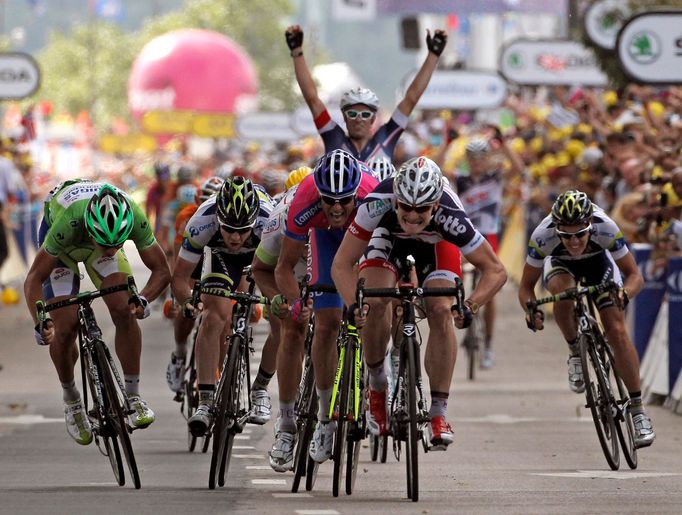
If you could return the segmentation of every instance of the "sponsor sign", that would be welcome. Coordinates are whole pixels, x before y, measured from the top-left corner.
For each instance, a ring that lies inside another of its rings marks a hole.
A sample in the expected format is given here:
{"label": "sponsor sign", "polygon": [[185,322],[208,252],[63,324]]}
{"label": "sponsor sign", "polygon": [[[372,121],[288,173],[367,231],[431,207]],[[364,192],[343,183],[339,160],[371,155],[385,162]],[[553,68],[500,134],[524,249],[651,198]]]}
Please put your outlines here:
{"label": "sponsor sign", "polygon": [[259,112],[243,115],[237,120],[236,127],[236,131],[239,137],[246,139],[253,140],[288,141],[294,140],[299,138],[299,134],[292,129],[291,117],[290,113]]}
{"label": "sponsor sign", "polygon": [[376,15],[377,0],[332,0],[332,14],[335,19],[341,21],[371,21],[375,19]]}
{"label": "sponsor sign", "polygon": [[534,40],[521,38],[508,43],[503,49],[500,60],[500,72],[508,81],[523,85],[569,85],[602,86],[607,85],[608,80],[606,76],[597,65],[593,52],[581,44],[573,41],[565,40]]}
{"label": "sponsor sign", "polygon": [[[506,82],[495,72],[473,71],[435,71],[424,93],[417,104],[417,108],[426,109],[465,109],[470,110],[477,109],[496,108],[502,104],[507,94]],[[416,75],[416,70],[406,77],[403,85],[405,91]]]}
{"label": "sponsor sign", "polygon": [[605,49],[610,50],[615,49],[617,36],[623,24],[630,17],[630,10],[626,0],[599,0],[589,6],[585,14],[584,21],[585,30],[590,40],[598,46]]}
{"label": "sponsor sign", "polygon": [[156,139],[152,136],[145,134],[136,134],[120,135],[108,134],[101,137],[99,141],[100,149],[104,152],[115,154],[132,154],[139,151],[148,152],[153,152],[157,147]]}
{"label": "sponsor sign", "polygon": [[668,266],[668,276],[667,280],[668,290],[669,310],[668,325],[669,379],[669,391],[672,391],[673,388],[682,368],[682,326],[679,322],[682,317],[682,257],[674,257],[669,259]]}
{"label": "sponsor sign", "polygon": [[639,14],[628,20],[619,32],[616,45],[618,58],[623,70],[632,80],[644,83],[657,84],[682,84],[682,11],[659,11]]}
{"label": "sponsor sign", "polygon": [[[543,13],[550,13],[565,17],[567,10],[567,0],[459,0],[455,1],[435,0],[376,0],[378,14],[401,14],[432,13],[449,14],[456,12],[458,16],[467,16],[471,14],[490,13],[526,12],[534,14]],[[353,0],[346,0],[354,3]]]}
{"label": "sponsor sign", "polygon": [[39,87],[40,83],[40,70],[38,65],[34,58],[28,54],[16,52],[0,52],[0,99],[5,100],[19,100],[33,95]]}
{"label": "sponsor sign", "polygon": [[234,120],[234,115],[214,113],[199,113],[191,111],[149,111],[142,117],[142,126],[145,131],[152,134],[193,134],[201,137],[218,138],[231,138],[235,137]]}
{"label": "sponsor sign", "polygon": [[634,343],[640,359],[643,357],[654,329],[662,301],[665,294],[666,286],[665,268],[654,269],[654,263],[651,259],[652,246],[648,244],[632,244],[633,255],[644,279],[644,287],[631,303],[633,326]]}

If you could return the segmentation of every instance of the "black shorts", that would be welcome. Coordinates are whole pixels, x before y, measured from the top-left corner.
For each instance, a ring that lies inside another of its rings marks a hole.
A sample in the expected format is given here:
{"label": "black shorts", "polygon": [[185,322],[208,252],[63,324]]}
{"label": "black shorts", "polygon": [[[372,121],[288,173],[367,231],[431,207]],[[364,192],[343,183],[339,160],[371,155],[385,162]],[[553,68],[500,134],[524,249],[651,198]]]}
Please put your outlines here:
{"label": "black shorts", "polygon": [[244,268],[251,264],[255,251],[239,254],[230,254],[218,249],[206,247],[204,251],[203,266],[201,271],[202,291],[207,291],[212,290],[219,294],[223,292],[234,292],[239,285]]}
{"label": "black shorts", "polygon": [[[567,273],[575,280],[576,284],[580,283],[587,286],[597,285],[607,281],[612,280],[618,284],[622,284],[622,277],[619,269],[613,260],[607,252],[601,252],[593,256],[584,259],[574,260],[563,259],[559,257],[552,256],[545,260],[543,267],[543,282],[545,286],[551,278],[559,274]],[[599,310],[616,305],[612,293],[593,294],[593,300]]]}

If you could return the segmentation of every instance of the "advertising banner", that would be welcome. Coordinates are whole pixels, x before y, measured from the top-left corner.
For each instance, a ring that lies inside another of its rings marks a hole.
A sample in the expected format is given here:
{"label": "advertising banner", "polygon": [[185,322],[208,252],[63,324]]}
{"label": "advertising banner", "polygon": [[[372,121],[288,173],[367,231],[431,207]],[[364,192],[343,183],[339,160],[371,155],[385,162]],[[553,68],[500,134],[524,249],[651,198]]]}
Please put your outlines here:
{"label": "advertising banner", "polygon": [[535,40],[520,38],[505,45],[502,51],[499,66],[502,76],[511,82],[523,85],[549,85],[606,86],[608,81],[606,76],[597,65],[593,52],[578,42],[566,40]]}
{"label": "advertising banner", "polygon": [[0,52],[0,100],[18,100],[31,96],[39,88],[40,82],[40,70],[36,61],[28,54],[17,52]]}
{"label": "advertising banner", "polygon": [[627,0],[599,0],[590,5],[585,14],[584,19],[585,31],[592,42],[604,49],[611,50],[615,48],[616,44],[617,35],[623,24],[630,17],[630,11]]}
{"label": "advertising banner", "polygon": [[[497,73],[481,71],[447,71],[439,70],[434,72],[427,88],[417,104],[417,108],[424,109],[452,109],[473,110],[500,107],[507,95],[507,84]],[[417,72],[412,72],[403,83],[403,90],[411,83]]]}
{"label": "advertising banner", "polygon": [[[466,16],[470,14],[493,13],[523,12],[535,14],[541,13],[555,14],[564,17],[567,11],[567,0],[458,0],[454,2],[450,0],[376,0],[377,10],[380,14],[400,14],[433,13],[449,14],[456,12],[458,16]],[[347,0],[348,3],[357,3],[358,0]]]}
{"label": "advertising banner", "polygon": [[682,325],[679,320],[682,320],[682,257],[674,257],[669,259],[668,274],[667,282],[668,288],[669,319],[668,332],[669,370],[669,391],[672,391],[676,380],[679,375],[682,368]]}
{"label": "advertising banner", "polygon": [[645,353],[654,328],[666,289],[665,272],[664,268],[654,269],[654,262],[650,259],[652,247],[650,244],[632,244],[631,249],[639,269],[644,279],[644,287],[630,305],[632,312],[633,330],[632,332],[636,349],[641,360]]}
{"label": "advertising banner", "polygon": [[682,84],[682,11],[656,11],[635,15],[626,22],[618,34],[617,43],[617,55],[623,70],[632,80],[643,83],[654,84]]}
{"label": "advertising banner", "polygon": [[239,137],[251,140],[288,141],[299,138],[299,135],[292,128],[292,113],[259,112],[240,116],[237,121],[236,130]]}

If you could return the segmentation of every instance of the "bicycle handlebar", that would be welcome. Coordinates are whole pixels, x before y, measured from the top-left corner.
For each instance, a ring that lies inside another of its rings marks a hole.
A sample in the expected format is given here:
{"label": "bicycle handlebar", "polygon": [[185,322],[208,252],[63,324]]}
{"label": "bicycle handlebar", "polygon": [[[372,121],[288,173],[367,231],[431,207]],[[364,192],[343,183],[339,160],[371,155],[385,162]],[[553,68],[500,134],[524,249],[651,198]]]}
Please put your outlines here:
{"label": "bicycle handlebar", "polygon": [[137,289],[135,285],[133,276],[129,276],[127,284],[121,284],[98,290],[79,293],[74,297],[46,305],[42,300],[36,301],[36,307],[39,319],[44,318],[45,314],[51,311],[73,305],[78,305],[89,302],[97,298],[121,291],[129,291],[131,296],[138,296]]}
{"label": "bicycle handlebar", "polygon": [[566,300],[576,300],[582,296],[589,295],[596,293],[603,293],[616,290],[621,287],[613,281],[607,281],[597,285],[589,286],[572,287],[558,294],[526,302],[527,308],[531,311],[541,305]]}
{"label": "bicycle handlebar", "polygon": [[242,304],[257,304],[270,305],[271,301],[267,297],[244,292],[230,292],[220,289],[202,289],[201,293],[225,298],[236,301]]}

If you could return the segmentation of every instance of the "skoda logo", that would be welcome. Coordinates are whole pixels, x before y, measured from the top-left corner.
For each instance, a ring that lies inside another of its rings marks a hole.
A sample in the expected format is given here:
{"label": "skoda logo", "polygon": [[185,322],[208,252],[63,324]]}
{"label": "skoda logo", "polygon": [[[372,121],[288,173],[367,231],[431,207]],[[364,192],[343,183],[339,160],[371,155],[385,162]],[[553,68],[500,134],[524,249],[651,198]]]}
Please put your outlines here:
{"label": "skoda logo", "polygon": [[523,65],[523,61],[521,56],[518,52],[514,52],[509,55],[508,59],[508,63],[510,67],[515,68],[521,68]]}
{"label": "skoda logo", "polygon": [[656,34],[650,31],[645,31],[636,32],[631,38],[628,44],[628,53],[633,60],[640,64],[649,64],[655,62],[661,54],[661,45],[660,40]]}

